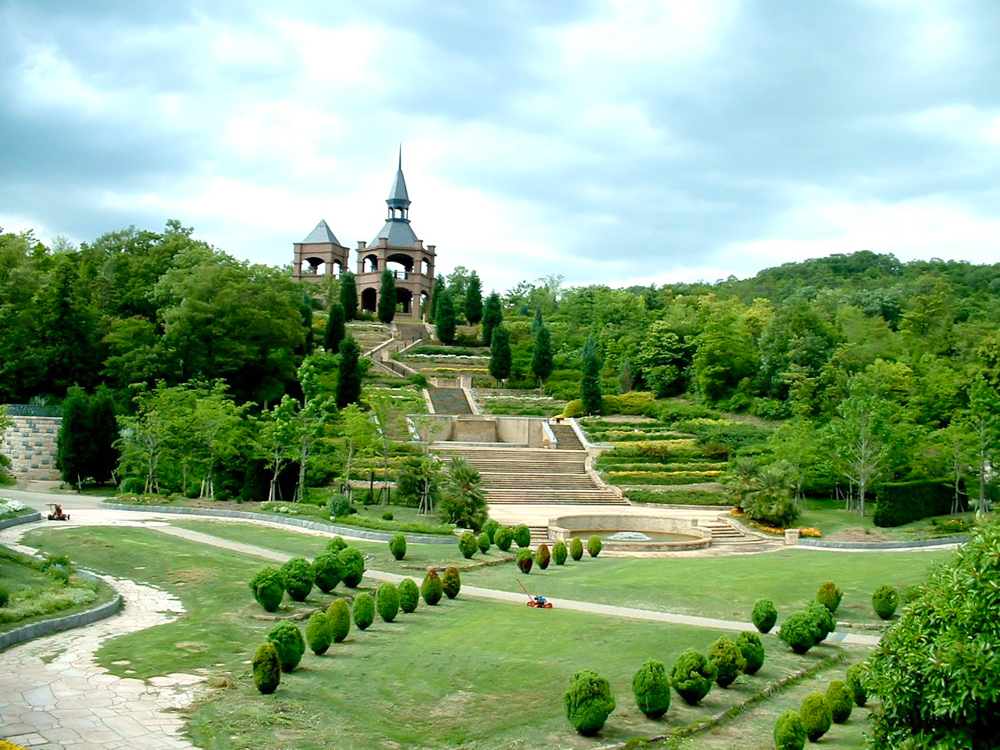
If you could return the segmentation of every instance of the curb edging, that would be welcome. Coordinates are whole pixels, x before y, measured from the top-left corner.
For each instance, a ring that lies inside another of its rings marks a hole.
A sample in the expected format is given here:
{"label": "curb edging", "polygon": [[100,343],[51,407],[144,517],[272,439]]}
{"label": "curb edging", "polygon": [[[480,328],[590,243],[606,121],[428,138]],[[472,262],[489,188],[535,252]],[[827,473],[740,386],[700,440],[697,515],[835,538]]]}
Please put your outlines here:
{"label": "curb edging", "polygon": [[33,513],[6,519],[0,520],[0,530],[23,524],[36,522],[42,520],[42,516],[40,512]]}
{"label": "curb edging", "polygon": [[969,538],[966,534],[961,536],[924,540],[881,542],[843,542],[800,538],[797,546],[818,548],[839,549],[876,550],[924,548],[966,543]]}

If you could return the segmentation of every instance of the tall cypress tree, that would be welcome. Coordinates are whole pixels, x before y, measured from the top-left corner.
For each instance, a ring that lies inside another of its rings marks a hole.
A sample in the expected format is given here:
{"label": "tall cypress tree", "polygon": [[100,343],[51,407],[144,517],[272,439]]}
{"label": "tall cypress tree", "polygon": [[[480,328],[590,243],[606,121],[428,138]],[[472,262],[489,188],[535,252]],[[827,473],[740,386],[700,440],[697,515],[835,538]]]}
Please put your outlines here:
{"label": "tall cypress tree", "polygon": [[360,400],[362,385],[361,369],[360,365],[361,349],[353,337],[348,336],[340,344],[338,375],[336,391],[336,402],[338,408],[343,408]]}
{"label": "tall cypress tree", "polygon": [[550,333],[548,327],[543,323],[537,331],[531,366],[534,374],[538,380],[540,386],[544,385],[545,380],[551,375],[554,365]]}
{"label": "tall cypress tree", "polygon": [[602,410],[602,396],[600,378],[602,365],[594,347],[590,347],[589,352],[585,346],[585,356],[583,362],[583,369],[581,383],[581,397],[585,414],[600,414]]}
{"label": "tall cypress tree", "polygon": [[477,273],[473,271],[470,277],[466,291],[464,312],[467,320],[470,325],[476,325],[482,320],[483,312],[482,285]]}
{"label": "tall cypress tree", "polygon": [[114,402],[111,392],[102,385],[90,400],[89,409],[90,444],[90,475],[95,482],[104,484],[110,481],[117,466],[119,453],[115,446],[119,433]]}
{"label": "tall cypress tree", "polygon": [[308,292],[304,292],[302,301],[300,305],[300,312],[305,330],[304,351],[305,355],[311,354],[315,346],[313,324],[313,300],[311,296]]}
{"label": "tall cypress tree", "polygon": [[438,310],[438,305],[441,294],[445,287],[445,281],[439,274],[434,280],[432,286],[432,291],[427,314],[427,320],[431,323],[435,323]]}
{"label": "tall cypress tree", "polygon": [[438,339],[445,345],[450,345],[454,343],[457,330],[457,325],[456,314],[452,297],[450,291],[444,290],[441,294],[439,299],[436,320],[436,327]]}
{"label": "tall cypress tree", "polygon": [[341,276],[340,281],[340,302],[344,311],[345,320],[350,321],[357,318],[358,310],[358,304],[357,285],[355,277],[353,273],[349,271],[345,271]]}
{"label": "tall cypress tree", "polygon": [[512,367],[512,356],[508,330],[501,324],[493,330],[491,346],[491,355],[489,369],[491,376],[502,382],[510,376]]}
{"label": "tall cypress tree", "polygon": [[61,426],[57,439],[56,465],[63,481],[81,487],[85,478],[90,476],[91,445],[90,400],[85,391],[77,385],[68,389],[67,398],[63,401]]}
{"label": "tall cypress tree", "polygon": [[541,308],[539,306],[536,310],[531,329],[531,333],[535,334],[544,324]]}
{"label": "tall cypress tree", "polygon": [[338,302],[333,302],[330,306],[327,322],[324,335],[324,347],[327,353],[333,354],[337,354],[341,343],[344,339],[346,335],[345,316],[343,305]]}
{"label": "tall cypress tree", "polygon": [[383,323],[388,324],[392,322],[396,314],[397,296],[395,280],[395,275],[390,269],[384,268],[381,275],[380,288],[377,310],[378,319]]}
{"label": "tall cypress tree", "polygon": [[482,335],[484,346],[490,346],[492,334],[495,328],[503,322],[503,313],[501,300],[499,294],[493,290],[486,300],[482,320]]}

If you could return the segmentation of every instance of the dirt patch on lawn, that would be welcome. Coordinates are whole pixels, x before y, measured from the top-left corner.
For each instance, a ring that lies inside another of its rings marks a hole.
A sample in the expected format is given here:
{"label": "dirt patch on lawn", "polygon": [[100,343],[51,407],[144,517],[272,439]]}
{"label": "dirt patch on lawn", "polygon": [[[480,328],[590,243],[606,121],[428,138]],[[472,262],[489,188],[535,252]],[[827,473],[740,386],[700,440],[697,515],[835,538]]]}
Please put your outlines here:
{"label": "dirt patch on lawn", "polygon": [[825,537],[828,541],[859,542],[881,542],[892,541],[892,538],[880,531],[876,530],[867,530],[861,527],[842,529]]}

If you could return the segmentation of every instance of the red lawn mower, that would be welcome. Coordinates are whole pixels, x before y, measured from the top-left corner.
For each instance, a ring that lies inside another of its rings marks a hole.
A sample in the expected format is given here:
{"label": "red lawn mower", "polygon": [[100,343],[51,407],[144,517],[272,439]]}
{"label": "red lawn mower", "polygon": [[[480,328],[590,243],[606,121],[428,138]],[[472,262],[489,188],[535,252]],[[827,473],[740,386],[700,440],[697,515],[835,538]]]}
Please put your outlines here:
{"label": "red lawn mower", "polygon": [[70,515],[64,512],[61,504],[55,503],[53,504],[49,504],[50,509],[51,509],[47,517],[50,520],[66,521],[70,520]]}
{"label": "red lawn mower", "polygon": [[519,585],[528,597],[527,606],[531,608],[550,609],[554,606],[552,603],[542,596],[532,596],[523,585],[519,579],[516,579]]}

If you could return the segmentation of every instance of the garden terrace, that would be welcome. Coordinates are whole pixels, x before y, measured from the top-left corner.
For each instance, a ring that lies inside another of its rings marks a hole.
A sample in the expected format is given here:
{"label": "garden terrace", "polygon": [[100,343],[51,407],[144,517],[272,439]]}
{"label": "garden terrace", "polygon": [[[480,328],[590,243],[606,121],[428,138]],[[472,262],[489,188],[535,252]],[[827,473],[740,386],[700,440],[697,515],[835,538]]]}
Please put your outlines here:
{"label": "garden terrace", "polygon": [[544,395],[540,395],[538,391],[502,389],[478,388],[473,391],[474,398],[481,412],[486,414],[532,416],[542,416],[547,417],[561,414],[567,402]]}

